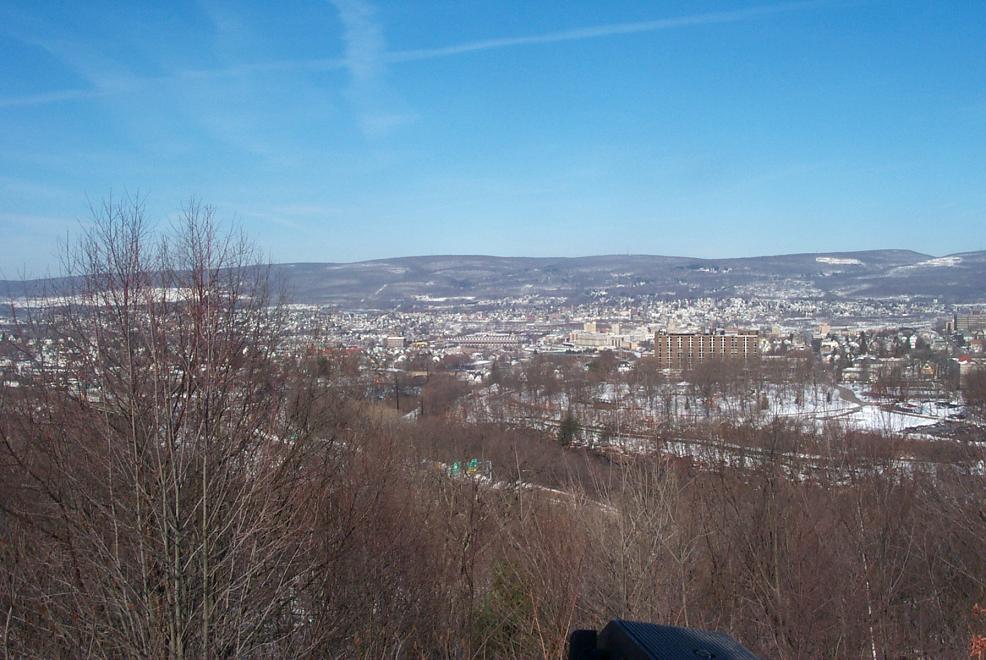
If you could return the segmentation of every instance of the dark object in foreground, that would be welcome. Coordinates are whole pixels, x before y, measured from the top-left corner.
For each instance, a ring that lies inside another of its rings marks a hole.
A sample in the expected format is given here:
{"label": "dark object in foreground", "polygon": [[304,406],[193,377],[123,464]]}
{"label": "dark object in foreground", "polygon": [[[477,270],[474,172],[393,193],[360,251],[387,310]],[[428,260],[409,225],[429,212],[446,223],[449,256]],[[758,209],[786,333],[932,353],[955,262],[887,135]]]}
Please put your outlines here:
{"label": "dark object in foreground", "polygon": [[725,660],[755,660],[756,656],[726,634],[716,632],[612,619],[599,633],[593,630],[574,630],[569,637],[569,660],[666,660],[681,659],[694,660],[698,658]]}

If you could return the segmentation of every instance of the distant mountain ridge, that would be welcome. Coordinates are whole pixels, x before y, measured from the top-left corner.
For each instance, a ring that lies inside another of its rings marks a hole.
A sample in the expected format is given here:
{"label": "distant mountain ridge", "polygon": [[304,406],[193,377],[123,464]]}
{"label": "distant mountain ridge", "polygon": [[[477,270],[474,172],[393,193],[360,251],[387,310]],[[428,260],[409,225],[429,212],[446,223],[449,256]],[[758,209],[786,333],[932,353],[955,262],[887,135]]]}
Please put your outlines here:
{"label": "distant mountain ridge", "polygon": [[274,272],[287,281],[298,302],[333,303],[348,307],[386,307],[404,303],[435,304],[532,295],[561,297],[573,303],[601,294],[630,296],[661,295],[681,297],[784,296],[832,297],[844,299],[902,297],[936,298],[949,302],[978,302],[986,300],[986,252],[972,252],[938,257],[907,250],[876,250],[872,251],[812,253],[718,259],[647,255],[609,255],[578,257],[501,257],[478,255],[443,255],[408,257],[346,263],[298,263],[277,265]]}
{"label": "distant mountain ridge", "polygon": [[[960,253],[938,257],[907,250],[873,250],[869,251],[810,253],[717,259],[648,255],[607,255],[580,257],[502,257],[478,255],[443,255],[404,257],[345,263],[285,263],[272,266],[274,278],[286,284],[292,300],[299,303],[332,304],[347,308],[391,308],[398,305],[436,306],[470,304],[495,298],[549,296],[575,303],[603,295],[635,297],[645,295],[684,297],[820,297],[842,299],[911,297],[959,303],[986,302],[986,251]],[[32,290],[44,281],[0,282],[0,293]]]}

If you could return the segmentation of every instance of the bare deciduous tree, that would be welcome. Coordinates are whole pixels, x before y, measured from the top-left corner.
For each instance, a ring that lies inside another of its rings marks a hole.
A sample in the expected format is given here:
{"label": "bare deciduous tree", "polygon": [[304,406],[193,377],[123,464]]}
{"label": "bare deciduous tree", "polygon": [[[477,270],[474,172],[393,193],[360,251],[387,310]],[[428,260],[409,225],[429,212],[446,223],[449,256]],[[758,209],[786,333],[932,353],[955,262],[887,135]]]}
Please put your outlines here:
{"label": "bare deciduous tree", "polygon": [[311,438],[289,413],[286,396],[288,372],[276,362],[281,328],[280,309],[271,303],[266,270],[242,237],[220,233],[210,208],[190,202],[171,233],[153,242],[139,199],[97,206],[83,240],[67,252],[68,288],[47,300],[42,314],[22,321],[23,352],[33,360],[33,375],[18,392],[6,397],[0,434],[6,459],[18,469],[19,485],[3,505],[44,560],[38,580],[20,590],[10,614],[30,637],[52,653],[80,649],[107,655],[175,656],[255,654],[292,635],[300,615],[295,594],[307,557],[306,509],[297,505],[308,476],[303,466]]}

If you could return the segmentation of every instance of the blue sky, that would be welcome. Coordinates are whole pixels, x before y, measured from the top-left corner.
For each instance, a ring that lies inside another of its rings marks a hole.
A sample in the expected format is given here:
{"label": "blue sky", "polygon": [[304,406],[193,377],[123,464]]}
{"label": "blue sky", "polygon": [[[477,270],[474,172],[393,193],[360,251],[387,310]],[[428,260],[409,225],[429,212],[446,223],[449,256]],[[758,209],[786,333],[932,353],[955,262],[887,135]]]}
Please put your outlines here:
{"label": "blue sky", "polygon": [[720,257],[807,251],[906,248],[937,254],[984,249],[986,234],[986,2],[966,1],[673,2],[383,1],[203,2],[7,2],[0,7],[0,268],[6,277],[57,270],[56,243],[79,230],[89,201],[140,190],[152,219],[165,224],[184,200],[193,195],[216,206],[221,217],[241,224],[273,261],[343,261],[417,254],[581,255],[625,252]]}

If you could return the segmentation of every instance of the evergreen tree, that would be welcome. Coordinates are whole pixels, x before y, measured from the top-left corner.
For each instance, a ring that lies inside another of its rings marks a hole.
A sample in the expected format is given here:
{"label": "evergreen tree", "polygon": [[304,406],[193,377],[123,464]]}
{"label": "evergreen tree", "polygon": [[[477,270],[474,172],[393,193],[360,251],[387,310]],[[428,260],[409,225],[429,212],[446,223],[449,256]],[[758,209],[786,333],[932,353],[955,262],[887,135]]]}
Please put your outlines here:
{"label": "evergreen tree", "polygon": [[562,445],[567,446],[571,444],[577,437],[581,430],[580,424],[570,410],[562,420],[559,427],[558,436],[559,441]]}

